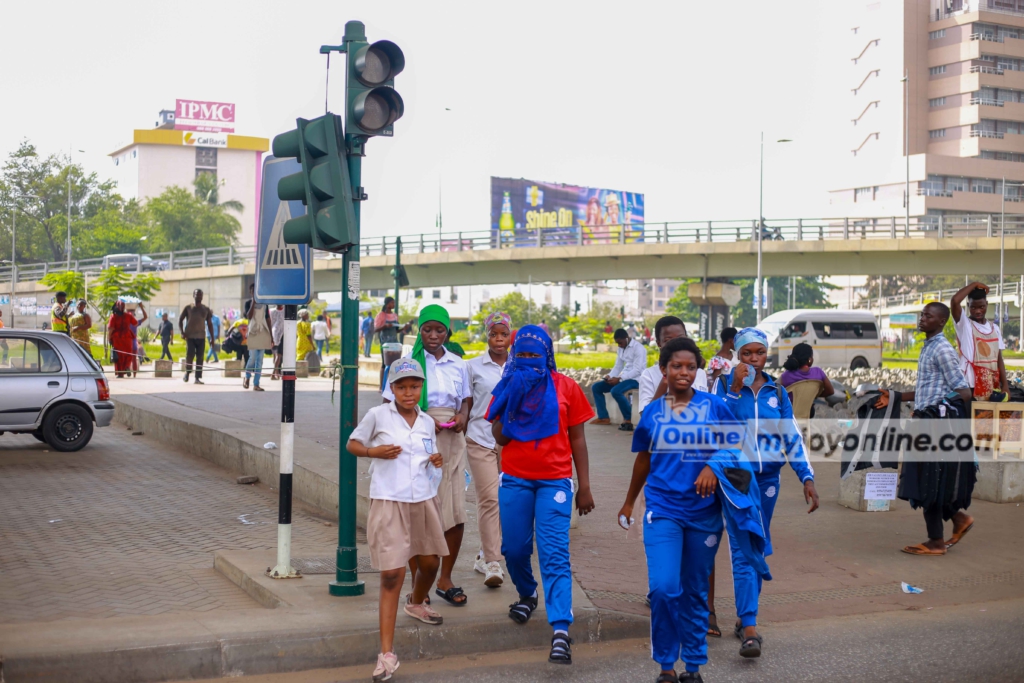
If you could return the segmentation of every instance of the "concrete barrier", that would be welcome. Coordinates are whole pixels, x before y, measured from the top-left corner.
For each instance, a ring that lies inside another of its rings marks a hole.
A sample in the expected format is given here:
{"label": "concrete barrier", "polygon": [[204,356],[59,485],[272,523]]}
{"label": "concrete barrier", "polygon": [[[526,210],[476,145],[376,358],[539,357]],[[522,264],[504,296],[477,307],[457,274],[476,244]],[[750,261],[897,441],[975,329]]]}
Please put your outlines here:
{"label": "concrete barrier", "polygon": [[296,361],[296,378],[309,378],[309,366],[307,361]]}
{"label": "concrete barrier", "polygon": [[173,363],[169,360],[156,360],[154,363],[154,377],[163,378],[168,378],[172,377],[173,371]]}
{"label": "concrete barrier", "polygon": [[871,468],[854,472],[845,479],[840,479],[838,503],[853,510],[866,512],[889,511],[893,509],[892,501],[886,500],[865,500],[864,496],[867,472],[883,472],[894,473],[898,470],[887,468]]}
{"label": "concrete barrier", "polygon": [[242,370],[244,369],[244,362],[241,360],[226,360],[224,363],[224,377],[233,378],[240,378]]}
{"label": "concrete barrier", "polygon": [[973,498],[998,503],[1017,503],[1024,502],[1024,460],[1008,458],[1004,454],[997,461],[980,463]]}

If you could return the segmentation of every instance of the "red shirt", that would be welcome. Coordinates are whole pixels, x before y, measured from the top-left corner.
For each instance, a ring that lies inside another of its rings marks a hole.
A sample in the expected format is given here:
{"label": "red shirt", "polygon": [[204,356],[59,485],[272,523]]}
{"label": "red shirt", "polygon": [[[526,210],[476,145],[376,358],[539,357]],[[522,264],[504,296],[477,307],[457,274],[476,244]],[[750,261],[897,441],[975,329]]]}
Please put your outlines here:
{"label": "red shirt", "polygon": [[594,412],[578,384],[570,378],[559,373],[552,374],[559,405],[559,432],[538,442],[532,441],[527,442],[513,441],[502,448],[501,455],[501,472],[520,478],[532,480],[566,479],[572,477],[572,453],[568,433],[569,427],[581,424],[594,417]]}

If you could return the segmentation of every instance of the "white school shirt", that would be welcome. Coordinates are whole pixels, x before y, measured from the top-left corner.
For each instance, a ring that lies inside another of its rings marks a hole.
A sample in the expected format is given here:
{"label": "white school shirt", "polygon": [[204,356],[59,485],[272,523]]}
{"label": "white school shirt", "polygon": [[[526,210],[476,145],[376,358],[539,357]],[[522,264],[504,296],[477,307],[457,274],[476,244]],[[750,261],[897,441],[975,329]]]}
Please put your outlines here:
{"label": "white school shirt", "polygon": [[[644,370],[638,381],[639,383],[639,400],[638,409],[641,413],[647,405],[652,401],[663,376],[660,365],[656,364]],[[703,369],[698,368],[695,380],[693,384],[693,389],[697,391],[709,392],[708,386],[707,375]]]}
{"label": "white school shirt", "polygon": [[973,326],[978,334],[985,336],[995,334],[998,338],[998,350],[1006,350],[999,326],[992,321],[987,321],[983,325],[970,320],[967,309],[961,311],[960,322],[953,321],[958,342],[959,354],[959,366],[968,384],[972,389],[975,385],[975,373],[972,365],[975,355],[975,346],[970,327]]}
{"label": "white school shirt", "polygon": [[329,334],[326,322],[322,321],[315,321],[311,324],[314,340],[320,340],[320,341],[328,339]]}
{"label": "white school shirt", "polygon": [[[429,408],[451,408],[457,412],[461,407],[462,401],[473,396],[470,380],[465,360],[445,348],[445,352],[441,359],[437,359],[430,353],[425,353],[426,365],[425,371],[428,391],[427,398]],[[384,399],[394,402],[394,395],[389,384],[382,393]]]}
{"label": "white school shirt", "polygon": [[639,379],[647,365],[647,353],[645,347],[635,339],[631,339],[625,348],[617,347],[617,359],[608,377],[618,377],[623,380]]}
{"label": "white school shirt", "polygon": [[269,312],[271,321],[272,341],[275,346],[276,346],[282,343],[284,331],[284,310],[278,310],[275,305]]}
{"label": "white school shirt", "polygon": [[368,448],[385,445],[400,445],[403,451],[397,458],[388,460],[375,458],[371,459],[369,471],[371,477],[369,494],[371,499],[386,500],[409,503],[423,502],[436,496],[441,477],[441,470],[429,463],[429,456],[437,452],[434,421],[417,407],[417,418],[411,428],[394,403],[387,403],[370,409],[352,433],[350,440],[358,441]]}
{"label": "white school shirt", "polygon": [[491,423],[484,419],[492,398],[492,390],[501,378],[504,366],[498,364],[492,360],[488,351],[484,351],[482,354],[466,362],[472,388],[473,404],[466,433],[467,437],[482,446],[493,449],[497,446],[491,430]]}

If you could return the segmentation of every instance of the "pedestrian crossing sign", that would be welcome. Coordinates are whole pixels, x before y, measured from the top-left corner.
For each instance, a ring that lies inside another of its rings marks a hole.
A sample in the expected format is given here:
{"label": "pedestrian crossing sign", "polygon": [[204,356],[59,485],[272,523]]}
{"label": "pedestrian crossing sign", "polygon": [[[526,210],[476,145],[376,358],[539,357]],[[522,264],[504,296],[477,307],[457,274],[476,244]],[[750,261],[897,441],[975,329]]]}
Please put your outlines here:
{"label": "pedestrian crossing sign", "polygon": [[281,179],[291,174],[301,172],[301,166],[296,159],[268,156],[264,161],[257,243],[255,296],[260,304],[306,304],[312,297],[312,250],[308,245],[284,243],[283,228],[285,221],[306,214],[306,209],[301,201],[281,201],[278,197],[277,188]]}

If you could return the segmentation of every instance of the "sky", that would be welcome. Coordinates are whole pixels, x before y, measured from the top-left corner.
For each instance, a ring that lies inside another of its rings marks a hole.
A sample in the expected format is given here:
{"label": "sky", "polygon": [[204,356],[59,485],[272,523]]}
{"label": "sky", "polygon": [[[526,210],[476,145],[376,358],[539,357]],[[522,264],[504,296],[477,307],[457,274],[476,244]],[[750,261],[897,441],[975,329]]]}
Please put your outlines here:
{"label": "sky", "polygon": [[[830,216],[828,154],[834,153],[845,85],[833,76],[841,61],[831,46],[849,28],[829,15],[837,3],[816,0],[707,2],[514,2],[394,1],[360,4],[322,0],[158,3],[117,0],[86,3],[39,1],[5,6],[5,39],[0,42],[0,88],[5,104],[0,115],[0,155],[5,157],[27,138],[43,153],[74,151],[75,160],[105,179],[114,168],[108,154],[130,139],[134,128],[153,128],[159,109],[173,109],[176,98],[237,103],[236,133],[271,138],[294,127],[296,117],[313,118],[324,113],[326,70],[320,44],[340,44],[346,20],[363,20],[369,40],[392,39],[404,50],[407,67],[394,83],[406,106],[393,138],[369,140],[362,180],[370,199],[362,206],[364,236],[433,233],[440,195],[445,231],[488,229],[490,176],[516,177],[645,193],[647,221],[718,220],[757,217],[759,136],[765,134],[764,213],[769,218]],[[335,113],[344,113],[344,76],[340,55],[334,55],[328,104]]]}

